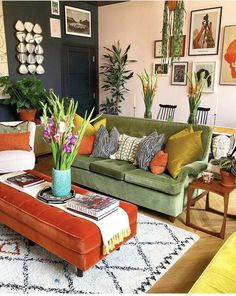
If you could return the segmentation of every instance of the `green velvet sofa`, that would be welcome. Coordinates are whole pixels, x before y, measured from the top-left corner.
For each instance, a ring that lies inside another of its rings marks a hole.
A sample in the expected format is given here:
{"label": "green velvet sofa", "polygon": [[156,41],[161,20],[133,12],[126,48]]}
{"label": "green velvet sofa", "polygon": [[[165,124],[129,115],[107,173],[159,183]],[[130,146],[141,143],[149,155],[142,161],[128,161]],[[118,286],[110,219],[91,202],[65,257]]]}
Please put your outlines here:
{"label": "green velvet sofa", "polygon": [[[207,168],[208,159],[212,133],[211,129],[207,126],[197,125],[193,125],[193,130],[203,130],[202,137],[203,153],[199,160],[185,166],[179,175],[176,179],[172,178],[167,172],[160,175],[156,175],[138,168],[126,161],[96,158],[90,157],[86,155],[78,155],[75,160],[72,166],[72,182],[99,192],[125,200],[140,206],[166,214],[172,218],[177,216],[184,211],[186,203],[186,190],[190,182],[198,177],[201,172]],[[149,119],[138,118],[107,115],[103,115],[107,120],[107,129],[111,130],[114,125],[121,134],[125,133],[132,136],[138,137],[142,137],[149,134],[155,130],[159,133],[164,133],[166,136],[166,140],[172,135],[186,128],[188,124],[172,122],[166,122]]]}

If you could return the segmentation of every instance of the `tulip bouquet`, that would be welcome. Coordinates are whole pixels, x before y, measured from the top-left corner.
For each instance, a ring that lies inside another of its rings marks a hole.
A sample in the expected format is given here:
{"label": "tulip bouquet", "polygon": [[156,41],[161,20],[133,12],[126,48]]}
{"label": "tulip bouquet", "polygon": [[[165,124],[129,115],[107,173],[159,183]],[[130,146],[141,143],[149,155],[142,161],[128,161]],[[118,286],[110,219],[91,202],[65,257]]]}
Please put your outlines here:
{"label": "tulip bouquet", "polygon": [[144,73],[138,74],[137,74],[141,81],[143,90],[144,100],[145,108],[145,112],[144,117],[148,118],[152,118],[152,108],[154,97],[156,96],[157,90],[157,80],[158,78],[157,73],[151,75],[150,76],[144,68]]}
{"label": "tulip bouquet", "polygon": [[[84,134],[86,128],[89,123],[96,119],[91,120],[93,109],[87,118],[85,114],[85,118],[81,127],[75,135],[72,131],[74,126],[73,123],[74,117],[78,106],[78,102],[75,103],[71,98],[69,106],[65,109],[64,103],[64,99],[60,100],[58,96],[52,93],[48,97],[48,103],[41,103],[43,110],[43,122],[44,128],[43,135],[46,142],[50,145],[53,157],[54,169],[59,170],[66,170],[70,168],[77,154],[80,143]],[[50,113],[50,117],[46,114]]]}
{"label": "tulip bouquet", "polygon": [[207,79],[205,76],[205,72],[202,72],[199,79],[198,80],[197,75],[194,71],[191,78],[186,74],[188,82],[188,94],[189,104],[190,114],[188,119],[188,123],[191,124],[195,124],[197,121],[196,114],[197,116],[197,110],[200,105],[201,101],[201,96],[206,83]]}

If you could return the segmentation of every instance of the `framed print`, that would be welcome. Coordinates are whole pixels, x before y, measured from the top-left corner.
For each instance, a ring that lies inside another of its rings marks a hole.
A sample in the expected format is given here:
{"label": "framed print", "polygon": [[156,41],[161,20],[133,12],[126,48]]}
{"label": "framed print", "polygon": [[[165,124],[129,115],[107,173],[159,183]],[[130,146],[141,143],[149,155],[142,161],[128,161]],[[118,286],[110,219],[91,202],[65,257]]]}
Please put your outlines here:
{"label": "framed print", "polygon": [[[182,52],[180,57],[184,57],[185,55],[185,49],[186,35],[182,35],[181,39],[182,47]],[[172,37],[173,39],[172,35],[170,38],[169,45],[169,56],[172,57]]]}
{"label": "framed print", "polygon": [[236,25],[232,25],[230,26],[225,26],[224,29],[224,37],[222,54],[221,65],[220,84],[225,85],[236,85],[236,69],[235,65],[236,59]]}
{"label": "framed print", "polygon": [[221,18],[222,12],[222,7],[211,8],[191,11],[190,29],[189,44],[189,56],[198,55],[217,55],[218,51],[220,35]]}
{"label": "framed print", "polygon": [[54,38],[61,38],[61,23],[60,19],[50,18],[50,36]]}
{"label": "framed print", "polygon": [[91,37],[91,12],[89,11],[76,8],[75,7],[65,6],[65,24],[66,34],[80,36],[87,37]]}
{"label": "framed print", "polygon": [[155,64],[153,65],[153,69],[154,73],[156,73],[160,75],[168,75],[168,64],[164,64],[158,63],[160,64]]}
{"label": "framed print", "polygon": [[162,58],[162,40],[155,40],[154,43],[154,58]]}
{"label": "framed print", "polygon": [[193,64],[192,71],[196,73],[197,74],[197,78],[200,79],[201,73],[204,72],[205,72],[205,78],[207,78],[207,81],[205,86],[203,90],[203,92],[208,93],[214,92],[215,76],[215,72],[216,62],[212,61],[204,61],[202,62],[193,62]]}
{"label": "framed print", "polygon": [[186,75],[188,71],[188,62],[173,62],[172,65],[171,83],[173,85],[187,85],[187,77]]}
{"label": "framed print", "polygon": [[60,15],[60,7],[59,0],[51,0],[51,14],[56,15]]}

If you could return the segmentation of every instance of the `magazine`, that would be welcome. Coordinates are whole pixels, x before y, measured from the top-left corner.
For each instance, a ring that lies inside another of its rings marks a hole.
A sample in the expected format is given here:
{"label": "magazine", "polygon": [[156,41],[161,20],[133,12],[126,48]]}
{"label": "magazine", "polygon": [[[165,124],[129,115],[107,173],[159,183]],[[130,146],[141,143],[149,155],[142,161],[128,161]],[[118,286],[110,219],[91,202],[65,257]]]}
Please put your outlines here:
{"label": "magazine", "polygon": [[89,215],[93,217],[100,217],[113,210],[119,207],[119,200],[100,194],[91,192],[85,195],[77,194],[76,193],[76,197],[71,199],[66,203],[66,207],[73,210]]}
{"label": "magazine", "polygon": [[86,213],[84,213],[80,211],[75,210],[70,208],[66,208],[72,212],[79,214],[84,216],[95,220],[98,221],[106,217],[117,210],[119,208],[117,207],[113,209],[112,209],[104,214],[97,217],[95,216],[90,215]]}
{"label": "magazine", "polygon": [[6,182],[10,185],[16,186],[22,189],[34,186],[42,183],[46,181],[45,180],[41,178],[36,176],[29,173],[25,173],[12,177],[6,179]]}

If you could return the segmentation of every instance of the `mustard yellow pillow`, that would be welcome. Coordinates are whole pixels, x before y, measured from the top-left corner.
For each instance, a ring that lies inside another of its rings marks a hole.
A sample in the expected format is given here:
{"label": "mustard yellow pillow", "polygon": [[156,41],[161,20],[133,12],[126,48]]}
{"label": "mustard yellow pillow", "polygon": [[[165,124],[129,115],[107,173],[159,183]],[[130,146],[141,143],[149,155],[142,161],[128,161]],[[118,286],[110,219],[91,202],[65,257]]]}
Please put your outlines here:
{"label": "mustard yellow pillow", "polygon": [[[84,134],[85,136],[89,136],[96,135],[96,134],[102,124],[103,125],[106,127],[106,119],[104,118],[99,120],[92,125],[93,124],[88,124],[88,126],[87,126]],[[84,120],[84,118],[83,118],[77,114],[76,114],[74,118],[74,126],[73,133],[77,133],[81,126]]]}
{"label": "mustard yellow pillow", "polygon": [[188,128],[170,137],[167,142],[165,149],[165,152],[168,153],[168,158],[167,169],[173,178],[176,178],[179,174],[183,166],[194,161],[198,159],[202,153],[202,142],[201,137],[202,131],[193,132],[192,128]]}

